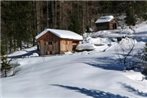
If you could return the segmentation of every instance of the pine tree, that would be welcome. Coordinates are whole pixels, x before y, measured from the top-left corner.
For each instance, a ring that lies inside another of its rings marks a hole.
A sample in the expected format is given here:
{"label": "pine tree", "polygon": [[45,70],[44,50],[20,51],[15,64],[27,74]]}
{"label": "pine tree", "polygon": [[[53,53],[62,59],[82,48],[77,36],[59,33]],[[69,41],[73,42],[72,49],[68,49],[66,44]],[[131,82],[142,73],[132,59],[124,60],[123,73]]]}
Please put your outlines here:
{"label": "pine tree", "polygon": [[29,44],[27,43],[32,43],[32,40],[34,45],[35,41],[34,39],[36,35],[35,33],[36,31],[36,21],[34,9],[34,2],[29,2],[25,1],[21,2],[17,1],[12,2],[10,1],[2,1],[2,5],[1,9],[3,10],[1,11],[2,17],[2,29],[1,29],[3,33],[2,34],[2,47],[6,48],[9,54],[10,53],[14,51],[19,48],[21,49],[23,44],[24,43]]}
{"label": "pine tree", "polygon": [[133,25],[133,27],[136,23],[136,20],[134,12],[134,6],[131,2],[128,6],[127,10],[126,11],[126,24],[129,26]]}
{"label": "pine tree", "polygon": [[82,26],[80,22],[81,22],[80,13],[80,9],[79,11],[80,7],[81,6],[77,3],[79,2],[74,2],[73,4],[72,2],[72,8],[76,8],[77,9],[73,9],[70,15],[70,23],[68,29],[75,32],[80,34],[81,32],[82,34],[82,31],[81,28],[82,30],[81,26]]}
{"label": "pine tree", "polygon": [[6,56],[3,55],[1,61],[2,59],[1,68],[2,77],[7,77],[8,72],[9,72],[12,67],[9,63]]}

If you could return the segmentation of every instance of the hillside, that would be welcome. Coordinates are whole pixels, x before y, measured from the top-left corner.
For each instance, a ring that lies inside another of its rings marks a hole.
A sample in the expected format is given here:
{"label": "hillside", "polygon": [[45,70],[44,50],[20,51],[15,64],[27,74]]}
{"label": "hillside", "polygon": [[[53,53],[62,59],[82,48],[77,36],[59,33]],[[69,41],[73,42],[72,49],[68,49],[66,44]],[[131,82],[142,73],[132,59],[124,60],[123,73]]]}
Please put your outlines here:
{"label": "hillside", "polygon": [[[142,80],[143,76],[140,72],[134,71],[123,71],[124,67],[119,61],[119,57],[118,53],[123,53],[120,47],[124,46],[126,50],[128,49],[132,40],[131,38],[123,38],[119,43],[113,42],[111,43],[112,45],[108,47],[107,45],[101,46],[95,46],[95,49],[92,51],[87,52],[87,51],[82,52],[78,52],[70,54],[51,56],[37,57],[39,56],[33,57],[19,58],[12,61],[20,64],[19,69],[15,76],[3,78],[0,78],[0,94],[1,98],[147,98],[147,80]],[[145,43],[141,41],[133,40],[135,45],[133,53],[135,53],[144,48]],[[145,35],[146,33],[145,29],[142,29],[145,25],[138,27],[139,31],[143,30]],[[17,52],[13,54],[13,56],[23,54],[23,52]],[[11,54],[8,56],[12,56]],[[31,48],[34,49],[36,48]],[[25,49],[28,50],[30,49]]]}
{"label": "hillside", "polygon": [[126,97],[133,98],[145,98],[147,95],[147,81],[140,81],[142,80],[142,76],[139,72],[129,71],[125,72],[121,70],[122,68],[116,60],[116,55],[115,55],[109,51],[101,53],[96,52],[92,52],[86,53],[88,52],[74,54],[70,55],[61,56],[45,57],[34,57],[30,58],[20,59],[18,61],[21,65],[21,71],[18,72],[15,76],[1,79],[2,97],[5,98],[44,98],[48,97],[53,98],[93,98],[128,98]]}

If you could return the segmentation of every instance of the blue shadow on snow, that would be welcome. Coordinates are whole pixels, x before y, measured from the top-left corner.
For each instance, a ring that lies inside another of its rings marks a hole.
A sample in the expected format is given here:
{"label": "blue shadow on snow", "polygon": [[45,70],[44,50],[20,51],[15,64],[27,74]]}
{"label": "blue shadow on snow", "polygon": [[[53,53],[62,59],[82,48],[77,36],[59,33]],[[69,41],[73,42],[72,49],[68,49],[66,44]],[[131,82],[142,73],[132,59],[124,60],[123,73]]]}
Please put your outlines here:
{"label": "blue shadow on snow", "polygon": [[92,66],[104,69],[111,70],[115,70],[120,71],[124,70],[124,66],[121,64],[120,63],[118,60],[119,59],[114,59],[110,57],[104,57],[94,58],[95,57],[91,58],[91,60],[90,61],[84,60],[84,59],[79,62],[81,62],[89,65]]}
{"label": "blue shadow on snow", "polygon": [[51,85],[56,86],[64,88],[71,90],[73,90],[77,92],[81,93],[94,98],[127,98],[129,97],[119,95],[117,94],[113,94],[111,93],[98,90],[92,90],[84,88],[75,87],[71,86],[60,85],[56,84],[53,84]]}
{"label": "blue shadow on snow", "polygon": [[8,56],[8,58],[13,58],[11,59],[19,58],[23,58],[23,57],[32,55],[34,53],[38,53],[38,51],[37,50],[33,50],[31,51],[25,51],[28,52],[23,54],[12,56]]}
{"label": "blue shadow on snow", "polygon": [[140,96],[145,97],[147,98],[147,93],[142,92],[136,89],[131,86],[124,83],[120,83],[124,86],[122,87],[125,87],[128,91]]}

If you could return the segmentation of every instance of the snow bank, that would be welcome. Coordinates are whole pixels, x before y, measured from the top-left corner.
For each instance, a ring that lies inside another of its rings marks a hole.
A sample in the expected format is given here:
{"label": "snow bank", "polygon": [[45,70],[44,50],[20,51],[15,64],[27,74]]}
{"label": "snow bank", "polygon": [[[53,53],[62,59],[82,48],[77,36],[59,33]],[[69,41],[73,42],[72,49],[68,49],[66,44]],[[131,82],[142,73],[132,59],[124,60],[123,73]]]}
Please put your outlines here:
{"label": "snow bank", "polygon": [[87,43],[82,43],[84,44],[79,44],[76,48],[76,50],[80,51],[84,51],[85,50],[90,51],[95,49],[93,44]]}
{"label": "snow bank", "polygon": [[37,46],[35,46],[28,48],[24,49],[24,50],[29,52],[30,51],[37,50]]}
{"label": "snow bank", "polygon": [[100,38],[102,37],[93,38],[89,37],[88,42],[97,46],[105,45],[106,44],[110,44],[111,42],[112,41],[108,38]]}
{"label": "snow bank", "polygon": [[40,55],[37,53],[33,53],[33,54],[29,56],[31,57],[38,57]]}
{"label": "snow bank", "polygon": [[39,56],[38,53],[35,53],[37,49],[37,46],[33,46],[35,47],[28,48],[18,51],[12,53],[6,56],[11,57],[24,57],[35,56]]}
{"label": "snow bank", "polygon": [[137,42],[137,41],[131,38],[125,37],[127,38],[123,38],[119,43],[120,46],[127,49],[132,49],[130,48],[134,47]]}
{"label": "snow bank", "polygon": [[27,51],[23,50],[19,50],[21,51],[17,51],[12,53],[8,55],[8,57],[20,55],[27,54]]}
{"label": "snow bank", "polygon": [[130,71],[126,71],[124,74],[123,72],[124,76],[125,76],[130,79],[135,81],[138,80],[136,81],[141,81],[143,79],[144,75],[143,75],[139,72]]}
{"label": "snow bank", "polygon": [[98,52],[104,52],[108,49],[110,49],[108,48],[111,47],[106,44],[102,46],[95,46],[95,50]]}
{"label": "snow bank", "polygon": [[91,37],[95,38],[96,37],[101,37],[106,36],[112,34],[112,32],[108,30],[101,30],[103,31],[93,32],[93,34],[91,34]]}
{"label": "snow bank", "polygon": [[68,52],[63,53],[66,55],[72,54],[72,52],[70,51]]}
{"label": "snow bank", "polygon": [[111,43],[111,40],[109,38],[105,38],[97,37],[98,38],[86,37],[88,38],[84,41],[82,42],[84,43],[80,43],[76,48],[76,50],[81,51],[87,50],[88,51],[95,50],[101,52],[99,51],[103,51],[108,48],[108,47]]}
{"label": "snow bank", "polygon": [[138,42],[134,39],[126,37],[127,38],[122,38],[122,39],[119,43],[117,42],[112,42],[111,45],[107,50],[108,51],[110,51],[118,55],[120,54],[121,55],[122,54],[123,55],[127,53],[133,48],[133,49],[130,55],[133,55],[138,53],[142,51],[143,48],[144,50],[145,42]]}
{"label": "snow bank", "polygon": [[143,22],[142,23],[135,26],[134,28],[137,34],[138,33],[143,33],[143,32],[147,34],[147,21]]}

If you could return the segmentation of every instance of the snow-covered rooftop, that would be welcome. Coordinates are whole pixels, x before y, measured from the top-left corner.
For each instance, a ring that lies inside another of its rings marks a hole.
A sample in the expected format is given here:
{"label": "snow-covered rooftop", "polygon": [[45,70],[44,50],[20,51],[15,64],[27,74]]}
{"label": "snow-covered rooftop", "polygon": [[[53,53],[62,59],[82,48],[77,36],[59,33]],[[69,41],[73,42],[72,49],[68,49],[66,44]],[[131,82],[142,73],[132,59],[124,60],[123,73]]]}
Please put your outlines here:
{"label": "snow-covered rooftop", "polygon": [[79,40],[83,40],[83,37],[80,35],[74,32],[67,30],[53,29],[46,29],[43,31],[35,37],[36,39],[40,38],[40,37],[48,32],[49,34],[50,32],[54,34],[60,38],[69,39]]}
{"label": "snow-covered rooftop", "polygon": [[97,20],[95,23],[98,23],[109,22],[115,18],[111,15],[107,16],[102,16],[98,19]]}

